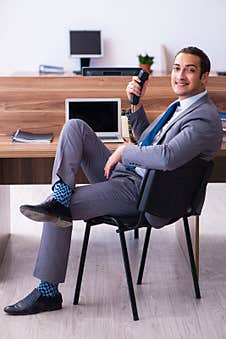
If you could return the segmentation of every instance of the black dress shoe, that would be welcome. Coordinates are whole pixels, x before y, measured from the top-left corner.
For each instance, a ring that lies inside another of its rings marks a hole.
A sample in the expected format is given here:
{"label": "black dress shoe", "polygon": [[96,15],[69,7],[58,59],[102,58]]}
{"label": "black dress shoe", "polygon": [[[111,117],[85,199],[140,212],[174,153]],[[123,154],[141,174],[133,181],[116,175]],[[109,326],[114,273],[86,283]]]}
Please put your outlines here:
{"label": "black dress shoe", "polygon": [[58,310],[62,308],[62,297],[60,293],[57,296],[53,297],[48,297],[42,296],[40,292],[36,289],[35,288],[32,292],[23,299],[19,301],[15,304],[10,306],[5,306],[4,310],[7,314],[14,315],[26,315],[39,313],[47,311],[51,311]]}
{"label": "black dress shoe", "polygon": [[51,197],[42,203],[37,205],[24,205],[20,206],[20,212],[27,217],[32,220],[37,221],[50,221],[54,222],[57,226],[64,227],[68,227],[72,225],[72,220],[71,216],[70,209],[64,206],[51,196]]}

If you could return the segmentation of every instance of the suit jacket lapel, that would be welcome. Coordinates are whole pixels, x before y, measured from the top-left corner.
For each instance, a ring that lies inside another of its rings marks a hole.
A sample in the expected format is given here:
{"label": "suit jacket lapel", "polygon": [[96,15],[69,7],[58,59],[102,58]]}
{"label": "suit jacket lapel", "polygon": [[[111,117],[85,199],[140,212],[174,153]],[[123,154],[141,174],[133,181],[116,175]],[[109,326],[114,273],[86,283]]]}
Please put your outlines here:
{"label": "suit jacket lapel", "polygon": [[158,143],[162,140],[167,132],[177,121],[181,119],[195,109],[196,109],[206,101],[208,100],[208,95],[205,95],[193,104],[186,109],[180,114],[170,123],[169,123],[167,127],[164,131],[164,133],[161,133],[157,142]]}
{"label": "suit jacket lapel", "polygon": [[153,122],[150,123],[150,124],[143,132],[140,137],[138,141],[139,142],[143,141],[144,139],[151,130],[156,126],[158,122],[164,114],[166,112],[161,113]]}

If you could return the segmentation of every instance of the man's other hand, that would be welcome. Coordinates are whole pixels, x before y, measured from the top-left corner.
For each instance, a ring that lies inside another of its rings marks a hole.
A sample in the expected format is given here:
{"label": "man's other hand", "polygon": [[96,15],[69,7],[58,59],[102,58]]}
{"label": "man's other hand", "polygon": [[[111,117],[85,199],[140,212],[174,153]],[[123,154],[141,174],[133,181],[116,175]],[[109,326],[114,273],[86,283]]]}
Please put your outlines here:
{"label": "man's other hand", "polygon": [[127,145],[121,145],[116,149],[108,159],[105,165],[104,170],[105,175],[106,179],[109,179],[111,172],[112,168],[119,162],[121,162],[122,158],[122,155],[124,150],[126,146]]}

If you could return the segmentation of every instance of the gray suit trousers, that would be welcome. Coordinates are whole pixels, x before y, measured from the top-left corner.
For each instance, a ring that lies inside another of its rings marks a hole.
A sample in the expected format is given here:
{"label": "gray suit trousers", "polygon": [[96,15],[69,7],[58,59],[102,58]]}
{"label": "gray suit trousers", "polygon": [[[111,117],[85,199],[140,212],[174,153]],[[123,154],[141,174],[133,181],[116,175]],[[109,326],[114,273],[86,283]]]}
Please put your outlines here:
{"label": "gray suit trousers", "polygon": [[[73,220],[81,220],[106,214],[121,215],[133,215],[137,214],[136,203],[142,178],[135,173],[127,170],[120,163],[115,167],[108,181],[104,176],[104,167],[107,160],[111,153],[108,149],[99,139],[93,131],[83,120],[73,119],[66,123],[61,133],[58,146],[52,174],[52,184],[54,185],[60,178],[73,189],[73,193],[70,207]],[[64,282],[65,278],[70,247],[72,227],[64,228],[57,227],[53,222],[44,223],[41,241],[34,272],[34,276],[44,281],[55,283]],[[76,186],[77,175],[81,166],[91,185]]]}

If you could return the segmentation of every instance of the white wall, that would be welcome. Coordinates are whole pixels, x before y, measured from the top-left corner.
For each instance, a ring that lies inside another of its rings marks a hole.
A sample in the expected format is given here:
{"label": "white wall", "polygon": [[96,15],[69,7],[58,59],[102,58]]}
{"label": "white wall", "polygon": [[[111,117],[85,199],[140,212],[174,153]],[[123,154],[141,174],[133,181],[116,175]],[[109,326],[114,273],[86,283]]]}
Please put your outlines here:
{"label": "white wall", "polygon": [[100,28],[103,32],[105,55],[103,59],[93,59],[90,65],[105,66],[137,66],[137,55],[141,52],[146,51],[157,57],[153,69],[161,70],[162,66],[161,51],[161,45],[165,45],[171,60],[174,54],[181,48],[188,45],[196,45],[204,49],[211,58],[213,70],[226,70],[226,22],[225,18],[226,0],[192,0],[188,1],[180,0],[158,0],[154,1],[148,0],[139,1],[119,0],[90,0],[82,1],[66,0],[62,1],[56,0],[0,0],[0,74],[9,74],[19,71],[36,71],[39,64],[43,63],[64,66],[67,71],[79,67],[78,60],[72,59],[68,56],[68,29],[93,29]]}

